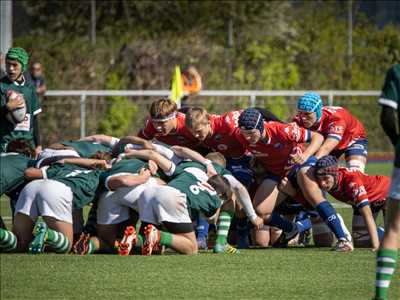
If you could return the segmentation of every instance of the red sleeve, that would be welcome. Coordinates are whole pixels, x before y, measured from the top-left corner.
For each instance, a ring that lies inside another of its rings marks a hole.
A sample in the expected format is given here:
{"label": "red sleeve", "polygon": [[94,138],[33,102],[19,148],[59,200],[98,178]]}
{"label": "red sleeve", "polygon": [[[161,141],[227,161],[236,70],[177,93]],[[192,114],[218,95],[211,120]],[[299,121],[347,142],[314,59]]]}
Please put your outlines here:
{"label": "red sleeve", "polygon": [[241,112],[239,111],[233,111],[226,114],[225,113],[224,120],[225,124],[232,130],[238,127],[238,123],[239,117]]}
{"label": "red sleeve", "polygon": [[364,184],[360,178],[355,174],[353,175],[355,175],[348,184],[348,188],[351,194],[347,196],[351,196],[353,201],[356,206],[358,206],[362,203],[364,203],[368,201],[368,194],[364,185]]}
{"label": "red sleeve", "polygon": [[149,140],[153,139],[155,135],[155,131],[156,132],[150,120],[148,118],[146,121],[145,127],[140,130],[138,134],[139,137]]}
{"label": "red sleeve", "polygon": [[342,138],[346,129],[346,123],[344,119],[335,119],[337,120],[332,120],[328,125],[327,137],[335,138],[336,139],[340,141]]}
{"label": "red sleeve", "polygon": [[297,124],[293,122],[288,124],[283,124],[284,128],[284,134],[287,140],[290,141],[298,143],[304,143],[309,142],[311,137],[311,133],[310,130],[304,128],[297,125]]}

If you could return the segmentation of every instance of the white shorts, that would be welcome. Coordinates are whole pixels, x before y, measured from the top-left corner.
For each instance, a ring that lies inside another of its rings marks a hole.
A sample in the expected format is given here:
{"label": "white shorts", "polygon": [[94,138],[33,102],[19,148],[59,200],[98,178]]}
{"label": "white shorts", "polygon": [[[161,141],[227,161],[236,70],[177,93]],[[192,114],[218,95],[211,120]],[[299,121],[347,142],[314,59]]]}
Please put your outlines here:
{"label": "white shorts", "polygon": [[72,212],[73,194],[69,186],[54,180],[46,180],[42,179],[40,180],[35,180],[26,185],[21,192],[16,204],[15,213],[21,213],[27,215],[35,222],[38,216],[45,216],[52,217],[60,221],[72,224]]}
{"label": "white shorts", "polygon": [[129,187],[121,187],[114,191],[105,192],[100,196],[98,204],[97,215],[97,223],[103,225],[118,224],[127,220],[130,218],[129,209],[134,209],[132,210],[138,211],[138,206],[137,202],[144,190],[158,185],[156,180],[154,178],[150,178],[145,184]]}
{"label": "white shorts", "polygon": [[395,200],[399,200],[400,202],[400,168],[398,168],[394,167],[392,175],[390,191],[389,192],[389,197]]}
{"label": "white shorts", "polygon": [[173,187],[164,185],[156,187],[158,189],[149,189],[145,190],[138,201],[139,207],[139,213],[140,219],[144,222],[150,223],[155,225],[159,225],[163,222],[180,223],[190,223],[192,222],[189,215],[187,204],[186,195]]}

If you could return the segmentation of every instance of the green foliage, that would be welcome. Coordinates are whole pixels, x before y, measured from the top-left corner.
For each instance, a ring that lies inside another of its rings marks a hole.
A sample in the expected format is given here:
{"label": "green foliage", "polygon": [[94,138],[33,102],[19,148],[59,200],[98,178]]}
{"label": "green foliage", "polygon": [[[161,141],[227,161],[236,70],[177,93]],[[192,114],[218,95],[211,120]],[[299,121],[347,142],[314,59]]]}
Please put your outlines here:
{"label": "green foliage", "polygon": [[[134,120],[136,112],[138,111],[138,107],[130,102],[126,97],[116,96],[110,96],[106,98],[106,101],[111,102],[109,106],[105,117],[101,120],[99,128],[101,133],[102,132],[107,135],[115,136],[119,137],[125,135],[129,132],[133,120]],[[110,90],[117,89],[115,90],[122,89],[121,81],[116,73],[110,73],[107,78],[106,88]]]}

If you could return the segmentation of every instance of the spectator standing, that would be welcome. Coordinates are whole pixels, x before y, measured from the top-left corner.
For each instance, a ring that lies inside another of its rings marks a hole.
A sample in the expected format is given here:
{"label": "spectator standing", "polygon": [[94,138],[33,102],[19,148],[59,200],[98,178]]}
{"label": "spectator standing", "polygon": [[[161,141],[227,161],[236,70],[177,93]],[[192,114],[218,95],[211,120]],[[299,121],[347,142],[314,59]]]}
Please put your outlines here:
{"label": "spectator standing", "polygon": [[43,98],[47,90],[47,85],[46,87],[45,80],[43,66],[40,62],[35,62],[31,65],[31,69],[30,76],[31,74],[32,83],[36,89],[36,91],[39,97]]}

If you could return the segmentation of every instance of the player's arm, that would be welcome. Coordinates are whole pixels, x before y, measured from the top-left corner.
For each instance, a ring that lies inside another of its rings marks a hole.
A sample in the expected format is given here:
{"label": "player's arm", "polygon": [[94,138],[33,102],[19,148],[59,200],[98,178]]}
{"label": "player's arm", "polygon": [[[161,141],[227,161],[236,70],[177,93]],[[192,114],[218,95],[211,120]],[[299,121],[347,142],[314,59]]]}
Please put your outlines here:
{"label": "player's arm", "polygon": [[371,239],[372,249],[374,251],[378,250],[379,246],[379,239],[377,231],[377,227],[371,210],[370,205],[365,205],[359,208],[360,213],[364,219],[369,234]]}
{"label": "player's arm", "polygon": [[118,154],[119,148],[120,150],[121,145],[125,145],[130,144],[137,145],[137,148],[152,149],[154,149],[154,147],[151,141],[145,139],[137,136],[126,136],[122,138],[113,146],[113,151],[112,149],[113,154]]}
{"label": "player's arm", "polygon": [[144,168],[140,170],[139,174],[135,175],[133,174],[129,174],[110,176],[106,179],[105,184],[106,188],[107,188],[112,191],[117,189],[121,187],[126,187],[135,186],[141,184],[146,183],[151,176],[151,174],[149,170]]}
{"label": "player's arm", "polygon": [[322,135],[316,132],[310,130],[306,130],[306,135],[310,136],[303,141],[305,142],[309,142],[309,144],[306,149],[303,153],[298,153],[291,155],[291,159],[293,163],[297,164],[301,164],[305,162],[309,157],[319,150],[324,141],[324,139]]}
{"label": "player's arm", "polygon": [[251,198],[246,188],[233,176],[229,174],[225,174],[224,177],[228,180],[233,191],[236,196],[236,198],[239,202],[240,204],[243,208],[247,217],[249,218],[253,225],[260,229],[263,224],[263,219],[262,219],[258,216],[257,215],[252,204]]}
{"label": "player's arm", "polygon": [[119,142],[119,139],[115,137],[102,134],[99,134],[95,135],[87,136],[79,140],[80,141],[87,141],[94,142],[113,147]]}
{"label": "player's arm", "polygon": [[175,153],[178,156],[185,159],[190,159],[190,160],[198,162],[206,166],[207,170],[207,175],[210,177],[218,174],[213,166],[211,161],[205,158],[199,153],[193,150],[186,147],[180,146],[172,146],[171,148]]}
{"label": "player's arm", "polygon": [[393,107],[385,105],[382,105],[382,108],[380,118],[380,123],[384,131],[389,138],[392,144],[395,146],[399,137],[399,131],[396,126],[397,122],[396,117],[396,111]]}
{"label": "player's arm", "polygon": [[85,168],[94,169],[101,169],[106,170],[111,168],[111,167],[107,162],[106,160],[97,159],[81,158],[74,157],[72,158],[64,158],[58,161],[58,163],[63,164],[67,163],[72,164],[74,164]]}
{"label": "player's arm", "polygon": [[333,149],[335,149],[338,144],[339,144],[340,140],[328,136],[325,140],[322,145],[315,154],[315,155],[317,158],[318,159],[329,154]]}
{"label": "player's arm", "polygon": [[144,149],[140,150],[135,150],[131,149],[124,153],[124,157],[129,158],[137,158],[150,161],[151,160],[155,162],[164,172],[167,175],[172,175],[175,170],[176,166],[172,161],[157,152],[153,150]]}
{"label": "player's arm", "polygon": [[24,177],[28,180],[42,179],[47,177],[44,172],[46,172],[46,169],[49,167],[38,168],[32,167],[28,167],[24,172]]}

